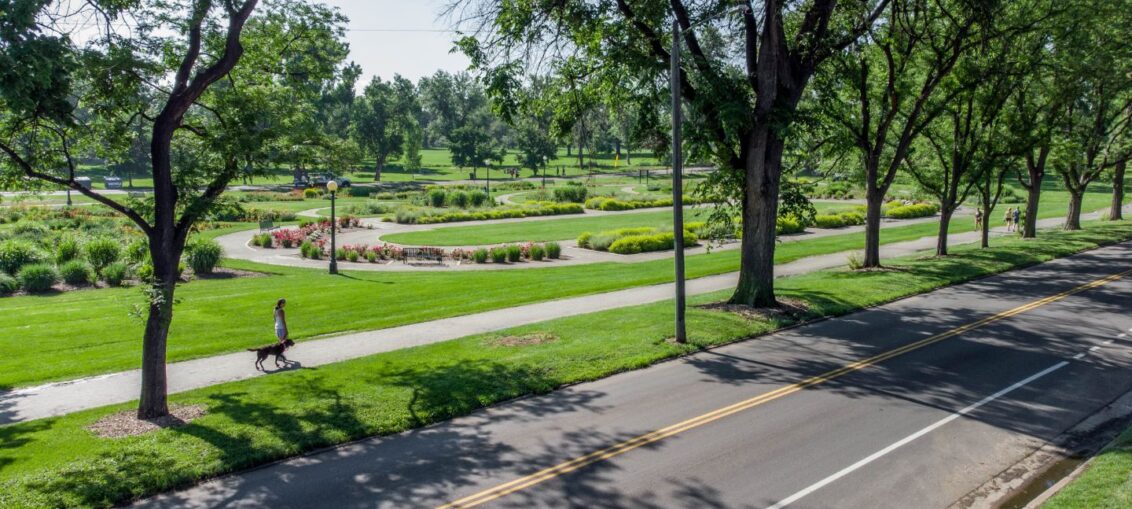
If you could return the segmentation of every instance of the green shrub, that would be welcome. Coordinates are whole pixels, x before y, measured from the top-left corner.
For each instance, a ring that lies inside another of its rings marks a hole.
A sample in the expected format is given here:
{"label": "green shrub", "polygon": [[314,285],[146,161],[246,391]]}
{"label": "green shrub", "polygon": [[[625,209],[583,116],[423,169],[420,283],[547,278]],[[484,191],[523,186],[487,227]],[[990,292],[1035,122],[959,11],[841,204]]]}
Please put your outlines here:
{"label": "green shrub", "polygon": [[577,237],[576,242],[577,245],[582,248],[591,248],[591,241],[593,234],[590,232],[583,232]]}
{"label": "green shrub", "polygon": [[81,256],[81,246],[77,237],[73,235],[63,235],[59,240],[56,247],[55,260],[57,264],[62,264],[77,259]]}
{"label": "green shrub", "polygon": [[800,233],[804,231],[804,226],[795,216],[779,216],[776,221],[776,233],[779,235]]}
{"label": "green shrub", "polygon": [[543,246],[535,244],[530,247],[529,253],[530,259],[536,261],[540,261],[544,259],[546,252]]}
{"label": "green shrub", "polygon": [[37,238],[42,237],[49,233],[49,228],[42,224],[35,222],[30,222],[30,220],[18,222],[12,229],[12,233],[18,236],[22,236],[32,238]]}
{"label": "green shrub", "polygon": [[0,243],[0,272],[4,272],[10,274],[17,274],[23,266],[39,263],[43,261],[44,257],[33,243],[21,240],[7,240]]}
{"label": "green shrub", "polygon": [[814,217],[814,226],[825,229],[839,228],[864,224],[865,218],[862,214],[855,212],[844,212],[836,214],[819,214]]}
{"label": "green shrub", "polygon": [[[632,254],[673,249],[675,242],[674,234],[670,232],[661,232],[652,234],[632,235],[619,238],[609,246],[608,251],[618,254]],[[699,241],[694,233],[684,231],[684,247],[694,246]]]}
{"label": "green shrub", "polygon": [[472,255],[473,261],[478,264],[486,263],[489,254],[487,249],[483,248],[479,248],[474,251]]}
{"label": "green shrub", "polygon": [[347,261],[352,262],[357,262],[359,259],[359,255],[357,251],[353,250],[348,250],[346,253],[346,257]]}
{"label": "green shrub", "polygon": [[0,272],[0,296],[9,295],[19,290],[19,283],[17,279],[3,272]]}
{"label": "green shrub", "polygon": [[21,285],[28,293],[40,293],[48,291],[59,281],[59,276],[55,269],[52,265],[43,263],[28,264],[22,268],[18,275]]}
{"label": "green shrub", "polygon": [[195,274],[211,274],[223,255],[222,247],[214,240],[205,238],[196,238],[187,247],[187,257],[189,265]]}
{"label": "green shrub", "polygon": [[252,240],[252,245],[259,247],[266,248],[274,248],[274,242],[271,234],[269,233],[254,234]]}
{"label": "green shrub", "polygon": [[430,206],[438,208],[445,205],[447,194],[445,190],[441,189],[430,189],[426,196],[427,200],[426,201]]}
{"label": "green shrub", "polygon": [[468,193],[469,201],[472,207],[480,207],[487,203],[489,198],[486,192],[479,190],[473,190]]}
{"label": "green shrub", "polygon": [[619,238],[615,234],[602,232],[603,233],[593,236],[589,242],[589,248],[594,250],[603,251],[608,251],[609,247]]}
{"label": "green shrub", "polygon": [[128,266],[125,262],[119,261],[109,265],[103,269],[103,273],[102,276],[104,281],[111,286],[121,286],[128,274]]}
{"label": "green shrub", "polygon": [[558,202],[565,202],[582,203],[586,202],[587,190],[583,185],[567,185],[565,186],[554,188],[554,200]]}
{"label": "green shrub", "polygon": [[540,203],[517,207],[470,210],[459,210],[428,208],[405,206],[398,208],[395,215],[395,222],[402,224],[430,224],[467,221],[504,219],[569,214],[577,214],[584,213],[584,209],[578,204]]}
{"label": "green shrub", "polygon": [[149,260],[150,256],[148,241],[145,239],[137,239],[128,244],[125,251],[126,260],[132,264],[138,264]]}
{"label": "green shrub", "polygon": [[315,199],[320,198],[321,194],[320,190],[316,188],[308,188],[303,191],[303,195],[304,199]]}
{"label": "green shrub", "polygon": [[916,203],[907,205],[903,205],[896,202],[890,202],[890,204],[885,206],[883,210],[883,215],[890,218],[901,219],[908,219],[932,216],[938,212],[938,208],[936,205],[927,203]]}
{"label": "green shrub", "polygon": [[490,250],[490,256],[493,263],[505,263],[507,259],[508,255],[508,250],[503,247],[495,247]]}
{"label": "green shrub", "polygon": [[59,265],[59,274],[63,281],[68,284],[74,286],[85,285],[91,283],[94,279],[93,271],[90,266],[86,262],[79,260],[72,260]]}
{"label": "green shrub", "polygon": [[376,263],[378,258],[377,254],[378,253],[372,250],[367,250],[365,256],[367,261],[371,263]]}
{"label": "green shrub", "polygon": [[121,258],[121,248],[118,242],[110,238],[100,238],[88,242],[85,247],[87,258],[96,273],[101,274],[101,270],[110,264],[117,261]]}
{"label": "green shrub", "polygon": [[553,259],[559,259],[561,255],[561,247],[559,243],[555,242],[549,242],[544,245],[546,252],[548,258]]}
{"label": "green shrub", "polygon": [[470,202],[470,199],[468,193],[461,191],[456,191],[452,193],[447,198],[451,205],[461,208],[467,208]]}
{"label": "green shrub", "polygon": [[520,246],[516,245],[510,245],[506,247],[507,255],[507,260],[512,263],[521,261],[522,256],[522,250]]}
{"label": "green shrub", "polygon": [[339,261],[341,261],[345,260],[347,255],[347,251],[345,249],[341,248],[337,248],[334,253],[335,259]]}

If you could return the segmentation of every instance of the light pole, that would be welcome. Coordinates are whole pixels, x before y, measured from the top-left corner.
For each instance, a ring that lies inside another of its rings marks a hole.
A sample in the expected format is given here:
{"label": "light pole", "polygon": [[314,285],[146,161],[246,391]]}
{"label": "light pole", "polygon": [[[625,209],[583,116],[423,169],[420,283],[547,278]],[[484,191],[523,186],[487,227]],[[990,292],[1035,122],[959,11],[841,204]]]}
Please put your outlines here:
{"label": "light pole", "polygon": [[675,281],[676,299],[675,322],[675,343],[683,343],[687,342],[685,317],[686,301],[684,247],[684,237],[682,193],[681,129],[682,122],[681,113],[680,50],[679,39],[682,33],[678,20],[674,19],[672,25],[671,71],[670,80],[672,115],[672,181]]}
{"label": "light pole", "polygon": [[333,275],[338,274],[336,255],[336,229],[337,229],[335,209],[336,193],[338,189],[338,183],[334,180],[329,180],[326,185],[326,189],[329,191],[330,195],[331,210],[330,221],[331,245],[330,252],[329,273]]}
{"label": "light pole", "polygon": [[[684,225],[683,221],[681,131],[682,126],[680,64],[680,39],[685,32],[708,20],[704,19],[692,24],[686,29],[681,29],[678,19],[672,19],[672,30],[670,83],[672,114],[672,175],[674,248],[676,304],[675,323],[675,343],[685,343],[687,339],[685,318],[686,300],[684,250]],[[748,6],[739,6],[729,10],[728,13],[747,12]]]}

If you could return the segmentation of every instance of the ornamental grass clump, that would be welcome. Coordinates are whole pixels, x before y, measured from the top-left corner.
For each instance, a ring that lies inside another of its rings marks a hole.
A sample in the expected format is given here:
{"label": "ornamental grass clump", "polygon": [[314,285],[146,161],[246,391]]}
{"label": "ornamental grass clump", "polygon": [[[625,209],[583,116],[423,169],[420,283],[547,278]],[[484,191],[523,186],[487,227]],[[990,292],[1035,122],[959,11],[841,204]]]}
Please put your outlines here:
{"label": "ornamental grass clump", "polygon": [[19,290],[19,281],[15,278],[3,272],[0,272],[0,296],[10,295]]}
{"label": "ornamental grass clump", "polygon": [[20,283],[24,290],[30,293],[41,293],[49,291],[59,280],[59,276],[54,266],[43,263],[37,263],[24,266],[20,271],[18,275]]}
{"label": "ornamental grass clump", "polygon": [[63,281],[69,285],[76,286],[87,285],[94,281],[94,276],[92,268],[85,262],[81,260],[70,260],[59,266],[59,273]]}
{"label": "ornamental grass clump", "polygon": [[128,274],[128,266],[124,261],[119,261],[109,265],[103,269],[102,279],[110,286],[121,286],[126,279]]}
{"label": "ornamental grass clump", "polygon": [[561,255],[561,245],[557,242],[549,242],[544,245],[546,252],[548,258],[553,259],[559,259]]}
{"label": "ornamental grass clump", "polygon": [[509,245],[506,247],[507,257],[507,261],[512,263],[519,262],[522,257],[522,248],[517,245]]}
{"label": "ornamental grass clump", "polygon": [[503,247],[495,247],[490,250],[490,256],[493,263],[501,264],[506,263],[508,255],[508,250]]}
{"label": "ornamental grass clump", "polygon": [[529,256],[531,260],[536,261],[540,261],[544,259],[546,253],[544,247],[540,245],[536,244],[530,247],[529,252]]}
{"label": "ornamental grass clump", "polygon": [[480,248],[475,250],[472,254],[472,258],[475,263],[480,264],[486,263],[489,255],[488,250],[484,248]]}
{"label": "ornamental grass clump", "polygon": [[109,238],[99,238],[91,241],[86,244],[85,249],[87,258],[96,273],[100,274],[105,267],[121,259],[122,251],[121,247],[116,240]]}
{"label": "ornamental grass clump", "polygon": [[33,243],[21,240],[7,240],[0,243],[0,272],[4,272],[10,274],[17,274],[24,266],[39,263],[43,261],[44,257]]}
{"label": "ornamental grass clump", "polygon": [[204,238],[196,238],[187,247],[187,253],[188,263],[195,274],[211,274],[221,259],[223,252],[222,248],[215,240]]}

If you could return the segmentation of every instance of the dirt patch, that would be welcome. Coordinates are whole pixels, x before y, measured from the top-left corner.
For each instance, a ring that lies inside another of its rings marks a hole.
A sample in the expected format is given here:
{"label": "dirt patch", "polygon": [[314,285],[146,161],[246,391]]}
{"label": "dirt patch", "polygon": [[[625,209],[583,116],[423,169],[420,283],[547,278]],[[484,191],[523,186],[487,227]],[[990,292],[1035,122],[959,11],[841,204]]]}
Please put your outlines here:
{"label": "dirt patch", "polygon": [[772,308],[757,308],[745,305],[730,304],[724,301],[695,306],[700,309],[726,312],[736,314],[748,320],[762,320],[786,317],[796,318],[806,315],[809,311],[809,306],[806,302],[796,299],[778,298],[779,306]]}
{"label": "dirt patch", "polygon": [[124,411],[104,417],[86,428],[101,438],[117,438],[140,435],[160,429],[177,427],[185,425],[193,420],[205,415],[207,408],[203,405],[184,405],[170,408],[170,415],[155,419],[143,420],[136,419],[135,410]]}
{"label": "dirt patch", "polygon": [[514,347],[517,346],[529,346],[543,344],[555,341],[559,339],[556,335],[545,332],[535,332],[516,336],[501,336],[488,339],[484,342],[490,346]]}

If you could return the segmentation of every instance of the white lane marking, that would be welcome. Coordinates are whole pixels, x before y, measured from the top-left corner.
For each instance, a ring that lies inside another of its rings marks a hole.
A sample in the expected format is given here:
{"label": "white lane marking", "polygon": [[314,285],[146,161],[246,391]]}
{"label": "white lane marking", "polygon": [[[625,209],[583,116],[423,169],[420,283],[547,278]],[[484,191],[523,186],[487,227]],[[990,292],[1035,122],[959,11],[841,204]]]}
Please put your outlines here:
{"label": "white lane marking", "polygon": [[[1092,352],[1097,350],[1101,348],[1101,345],[1095,345],[1097,346],[1090,347],[1088,351]],[[1105,343],[1106,345],[1109,343]]]}
{"label": "white lane marking", "polygon": [[1124,338],[1128,335],[1126,333],[1122,333],[1118,335],[1117,338]]}
{"label": "white lane marking", "polygon": [[946,417],[863,459],[780,501],[767,509],[781,509],[798,500],[824,487],[911,442],[1001,397],[1068,365],[1068,361],[1062,361],[1050,367],[991,395]]}
{"label": "white lane marking", "polygon": [[1079,360],[1084,358],[1086,354],[1086,353],[1083,352],[1078,354],[1073,357],[1074,360]]}

